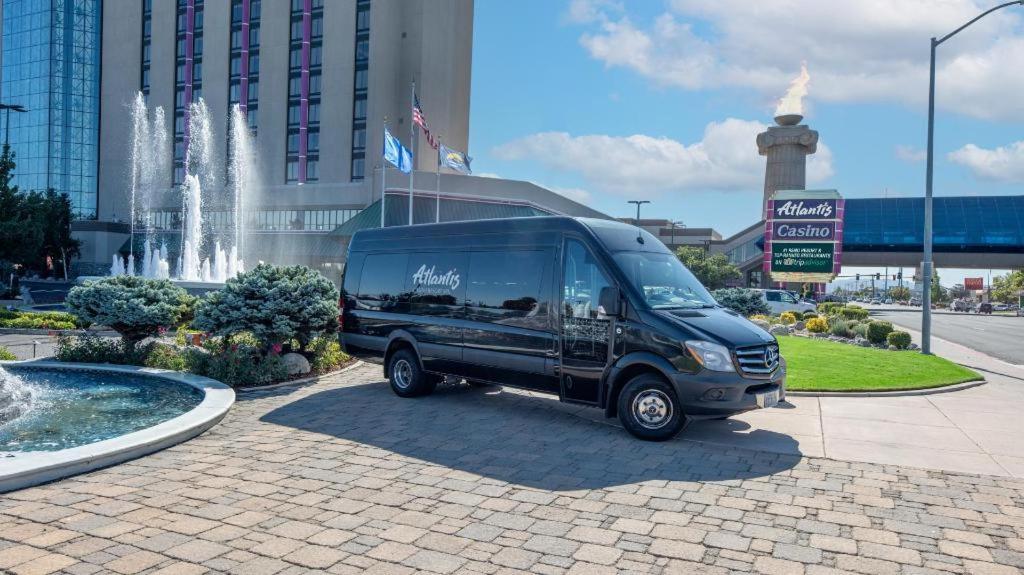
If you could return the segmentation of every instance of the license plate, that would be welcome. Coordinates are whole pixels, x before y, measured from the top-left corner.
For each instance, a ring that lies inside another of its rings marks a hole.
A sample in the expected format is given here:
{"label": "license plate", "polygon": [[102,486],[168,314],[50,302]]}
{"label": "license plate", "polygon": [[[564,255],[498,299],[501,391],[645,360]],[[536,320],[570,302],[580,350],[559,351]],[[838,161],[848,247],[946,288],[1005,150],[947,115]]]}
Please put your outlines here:
{"label": "license plate", "polygon": [[755,394],[755,398],[758,408],[768,408],[776,406],[779,402],[780,391],[777,389],[771,391],[758,393]]}

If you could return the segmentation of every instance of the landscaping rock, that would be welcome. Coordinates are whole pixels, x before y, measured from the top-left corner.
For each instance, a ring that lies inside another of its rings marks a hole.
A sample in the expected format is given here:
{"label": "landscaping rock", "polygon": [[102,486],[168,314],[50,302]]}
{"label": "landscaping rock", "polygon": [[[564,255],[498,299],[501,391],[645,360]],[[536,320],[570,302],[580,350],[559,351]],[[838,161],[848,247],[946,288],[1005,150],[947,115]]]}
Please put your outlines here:
{"label": "landscaping rock", "polygon": [[865,338],[859,336],[855,338],[854,343],[862,347],[868,347],[871,345],[869,341]]}
{"label": "landscaping rock", "polygon": [[788,335],[791,333],[791,329],[787,326],[783,325],[778,325],[771,327],[770,332],[773,335]]}
{"label": "landscaping rock", "polygon": [[899,349],[894,345],[889,345],[888,348],[888,350],[892,351],[896,351]]}
{"label": "landscaping rock", "polygon": [[908,347],[909,350],[918,350],[920,349],[919,345],[915,343],[911,343]]}
{"label": "landscaping rock", "polygon": [[288,375],[302,375],[311,372],[311,366],[308,360],[303,355],[296,353],[287,353],[282,356],[282,362],[286,368]]}
{"label": "landscaping rock", "polygon": [[752,319],[752,323],[765,330],[768,331],[771,327],[768,321],[759,319]]}
{"label": "landscaping rock", "polygon": [[801,331],[805,329],[806,329],[806,322],[804,321],[799,321],[793,325],[793,329],[797,331]]}

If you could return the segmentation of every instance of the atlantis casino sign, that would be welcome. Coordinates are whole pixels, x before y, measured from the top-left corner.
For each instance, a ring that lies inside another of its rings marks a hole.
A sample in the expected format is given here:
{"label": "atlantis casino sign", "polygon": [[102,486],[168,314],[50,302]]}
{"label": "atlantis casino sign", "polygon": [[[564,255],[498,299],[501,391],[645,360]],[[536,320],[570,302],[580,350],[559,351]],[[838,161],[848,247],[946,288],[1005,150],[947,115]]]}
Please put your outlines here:
{"label": "atlantis casino sign", "polygon": [[770,277],[772,281],[829,282],[840,272],[841,264],[844,201],[836,190],[787,190],[776,192],[766,206],[765,251],[764,270]]}

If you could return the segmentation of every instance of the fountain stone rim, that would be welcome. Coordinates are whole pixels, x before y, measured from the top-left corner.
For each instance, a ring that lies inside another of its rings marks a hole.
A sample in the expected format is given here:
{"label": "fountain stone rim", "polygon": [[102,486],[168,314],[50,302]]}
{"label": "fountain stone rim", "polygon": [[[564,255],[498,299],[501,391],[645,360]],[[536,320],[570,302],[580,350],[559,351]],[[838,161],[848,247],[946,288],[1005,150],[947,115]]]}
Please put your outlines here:
{"label": "fountain stone rim", "polygon": [[192,386],[203,393],[203,400],[192,410],[156,425],[113,438],[58,451],[14,452],[0,452],[4,464],[0,470],[0,493],[9,492],[106,467],[147,455],[195,437],[214,426],[225,416],[235,400],[235,393],[232,388],[216,380],[188,373],[136,366],[61,362],[45,360],[27,360],[23,361],[0,361],[0,366],[16,373],[29,370],[58,370],[104,372],[155,377]]}

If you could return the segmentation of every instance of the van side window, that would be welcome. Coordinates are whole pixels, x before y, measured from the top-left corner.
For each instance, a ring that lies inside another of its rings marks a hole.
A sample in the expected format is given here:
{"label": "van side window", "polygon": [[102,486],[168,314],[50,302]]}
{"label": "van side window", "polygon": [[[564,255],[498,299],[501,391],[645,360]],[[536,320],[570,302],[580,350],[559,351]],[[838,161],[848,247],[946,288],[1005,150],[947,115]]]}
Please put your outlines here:
{"label": "van side window", "polygon": [[782,301],[782,297],[780,292],[774,291],[766,291],[765,296],[767,301],[771,301],[778,302]]}
{"label": "van side window", "polygon": [[400,313],[406,311],[398,307],[404,307],[408,297],[405,293],[405,275],[408,254],[372,254],[367,256],[363,265],[358,291],[357,304],[360,309],[396,312]]}
{"label": "van side window", "polygon": [[568,240],[566,244],[566,252],[564,260],[564,289],[563,314],[568,317],[595,319],[599,319],[598,306],[601,289],[611,285],[588,249],[581,243],[575,240]]}
{"label": "van side window", "polygon": [[406,284],[409,294],[410,310],[411,314],[455,317],[461,317],[466,293],[466,270],[467,254],[446,252],[410,252],[406,273]]}
{"label": "van side window", "polygon": [[541,286],[549,286],[551,253],[538,250],[514,250],[501,252],[474,252],[470,254],[469,281],[466,294],[468,319],[521,327],[529,329],[543,329],[547,327],[548,304],[550,286],[546,290]]}
{"label": "van side window", "polygon": [[608,336],[610,319],[598,311],[599,298],[602,288],[612,285],[600,268],[590,251],[581,243],[575,240],[568,240],[565,245],[563,273],[562,330],[563,336],[562,349],[563,358],[584,359],[594,361],[603,361],[607,358]]}

